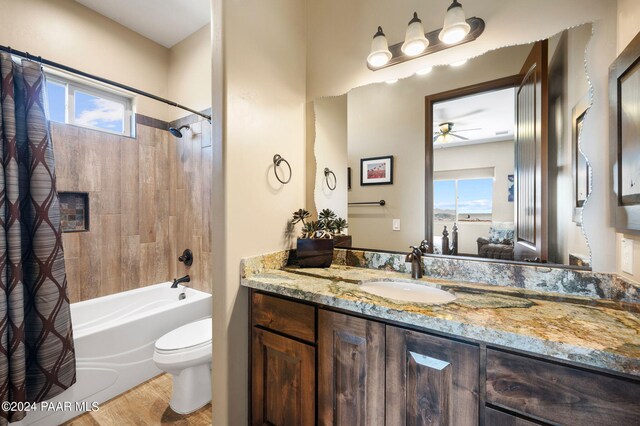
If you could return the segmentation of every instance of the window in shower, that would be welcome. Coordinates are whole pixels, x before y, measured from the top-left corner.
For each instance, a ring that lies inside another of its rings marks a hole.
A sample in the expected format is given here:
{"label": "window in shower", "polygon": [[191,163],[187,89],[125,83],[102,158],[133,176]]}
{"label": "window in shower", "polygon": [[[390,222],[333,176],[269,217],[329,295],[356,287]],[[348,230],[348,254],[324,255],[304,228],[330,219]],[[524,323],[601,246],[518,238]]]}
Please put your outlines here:
{"label": "window in shower", "polygon": [[60,76],[47,74],[47,95],[49,119],[55,121],[126,136],[132,136],[132,127],[133,114],[132,109],[133,99],[115,91],[109,91],[97,86],[93,86]]}

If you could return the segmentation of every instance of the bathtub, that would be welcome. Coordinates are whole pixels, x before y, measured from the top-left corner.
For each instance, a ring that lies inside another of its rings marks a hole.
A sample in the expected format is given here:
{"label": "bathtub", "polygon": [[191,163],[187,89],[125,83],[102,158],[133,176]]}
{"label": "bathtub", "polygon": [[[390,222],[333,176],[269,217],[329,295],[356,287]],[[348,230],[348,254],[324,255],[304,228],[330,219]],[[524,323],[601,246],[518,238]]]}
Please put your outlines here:
{"label": "bathtub", "polygon": [[[32,411],[18,424],[48,426],[61,423],[85,412],[84,407],[90,408],[93,402],[102,403],[161,373],[153,361],[154,343],[162,335],[184,324],[212,316],[212,302],[210,294],[181,286],[174,290],[168,282],[72,304],[71,309],[77,367],[77,382],[63,393],[52,399],[47,403],[70,402],[62,411]],[[184,291],[186,297],[179,301],[179,294]]]}

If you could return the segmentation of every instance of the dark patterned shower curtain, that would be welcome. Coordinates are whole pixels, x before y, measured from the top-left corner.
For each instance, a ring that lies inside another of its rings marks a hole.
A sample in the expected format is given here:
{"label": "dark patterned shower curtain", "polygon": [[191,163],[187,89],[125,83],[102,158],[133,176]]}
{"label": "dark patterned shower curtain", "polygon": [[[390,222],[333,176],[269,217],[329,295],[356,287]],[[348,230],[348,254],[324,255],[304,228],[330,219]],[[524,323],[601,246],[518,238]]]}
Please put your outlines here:
{"label": "dark patterned shower curtain", "polygon": [[[0,231],[0,402],[39,402],[57,395],[75,383],[75,357],[62,243],[53,151],[44,103],[45,78],[39,64],[25,60],[20,63],[14,62],[9,54],[0,53],[0,223],[2,227]],[[23,418],[26,412],[6,410],[6,404],[2,404],[0,412],[0,426]]]}

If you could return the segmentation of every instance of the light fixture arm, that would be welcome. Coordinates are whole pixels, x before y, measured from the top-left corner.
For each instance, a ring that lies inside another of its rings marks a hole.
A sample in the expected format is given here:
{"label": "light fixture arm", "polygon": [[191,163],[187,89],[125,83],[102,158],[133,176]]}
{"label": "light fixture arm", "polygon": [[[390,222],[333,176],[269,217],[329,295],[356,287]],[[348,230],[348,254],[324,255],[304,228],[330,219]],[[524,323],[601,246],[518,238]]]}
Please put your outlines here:
{"label": "light fixture arm", "polygon": [[457,1],[458,0],[453,0],[451,5],[448,7],[447,11],[451,10],[453,8],[458,7],[462,7],[462,4]]}

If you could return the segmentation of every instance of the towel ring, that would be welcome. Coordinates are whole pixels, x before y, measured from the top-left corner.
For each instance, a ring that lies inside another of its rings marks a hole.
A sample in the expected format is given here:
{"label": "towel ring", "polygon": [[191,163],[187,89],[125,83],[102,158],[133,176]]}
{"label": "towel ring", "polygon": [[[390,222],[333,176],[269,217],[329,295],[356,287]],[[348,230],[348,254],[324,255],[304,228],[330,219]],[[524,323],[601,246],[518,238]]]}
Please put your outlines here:
{"label": "towel ring", "polygon": [[[273,156],[274,169],[274,173],[278,181],[282,183],[282,184],[286,184],[290,182],[292,174],[292,170],[290,165],[288,161],[278,154],[277,154]],[[282,179],[278,176],[277,169],[280,165],[283,161],[287,166],[289,170],[289,178],[285,180]]]}
{"label": "towel ring", "polygon": [[[337,179],[335,173],[328,168],[325,168],[324,171],[325,178],[327,186],[331,191],[335,190],[337,185]],[[332,188],[329,181],[329,175],[333,175],[334,184]]]}

